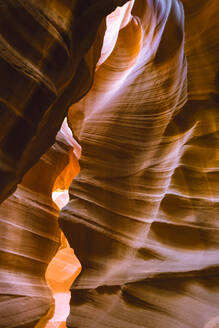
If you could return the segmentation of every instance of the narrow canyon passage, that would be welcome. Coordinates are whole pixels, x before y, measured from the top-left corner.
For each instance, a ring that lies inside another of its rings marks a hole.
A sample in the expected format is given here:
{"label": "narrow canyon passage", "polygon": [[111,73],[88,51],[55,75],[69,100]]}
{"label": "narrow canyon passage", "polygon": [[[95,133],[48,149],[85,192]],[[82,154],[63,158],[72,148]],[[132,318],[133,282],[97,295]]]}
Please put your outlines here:
{"label": "narrow canyon passage", "polygon": [[1,228],[1,267],[0,286],[1,290],[0,299],[0,327],[21,327],[52,328],[65,323],[69,310],[70,286],[81,270],[81,266],[60,229],[58,225],[59,210],[68,202],[68,189],[72,180],[79,170],[80,147],[73,138],[65,119],[53,145],[40,160],[25,176],[13,195],[3,202],[0,208]]}
{"label": "narrow canyon passage", "polygon": [[219,324],[219,176],[219,143],[218,139],[219,113],[219,8],[217,0],[198,1],[184,0],[50,0],[46,1],[24,0],[16,1],[0,1],[0,67],[2,74],[0,81],[0,199],[2,203],[0,207],[0,328],[217,328]]}

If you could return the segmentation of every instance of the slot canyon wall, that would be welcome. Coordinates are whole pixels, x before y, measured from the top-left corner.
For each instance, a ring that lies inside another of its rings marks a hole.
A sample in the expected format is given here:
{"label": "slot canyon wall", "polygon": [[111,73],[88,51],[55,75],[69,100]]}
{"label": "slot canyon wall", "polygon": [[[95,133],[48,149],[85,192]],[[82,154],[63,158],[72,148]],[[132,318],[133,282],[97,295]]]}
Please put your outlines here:
{"label": "slot canyon wall", "polygon": [[[0,85],[0,213],[0,327],[71,328],[219,328],[219,179],[218,175],[219,161],[218,123],[219,93],[219,10],[218,0],[133,0],[129,1],[103,0],[37,0],[0,1],[0,68],[1,72]],[[68,305],[71,288],[70,310]]]}

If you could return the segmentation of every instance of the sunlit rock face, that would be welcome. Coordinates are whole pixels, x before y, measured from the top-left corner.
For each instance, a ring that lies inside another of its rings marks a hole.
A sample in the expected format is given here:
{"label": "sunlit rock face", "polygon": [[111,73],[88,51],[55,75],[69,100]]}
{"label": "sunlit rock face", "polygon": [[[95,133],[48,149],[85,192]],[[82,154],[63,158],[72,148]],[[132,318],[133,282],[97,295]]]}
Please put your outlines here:
{"label": "sunlit rock face", "polygon": [[[6,1],[0,1],[0,67],[2,76],[0,83],[0,200],[5,199],[0,208],[1,255],[0,260],[0,328],[49,328],[217,328],[219,321],[219,277],[218,273],[219,255],[218,218],[218,103],[219,99],[218,58],[219,48],[218,31],[219,13],[217,1],[137,0],[128,1],[104,0]],[[69,108],[68,123],[78,142],[72,139],[65,120],[52,148],[55,137]],[[79,159],[81,151],[80,173],[71,184],[69,201],[67,191],[72,180],[79,172]],[[59,211],[64,205],[58,222],[66,235],[62,237],[57,223]],[[72,282],[70,310],[66,326],[65,319],[69,311],[69,289]],[[25,173],[27,172],[14,194],[7,199]],[[82,272],[77,280],[73,283],[81,268],[75,253],[82,264]],[[118,6],[124,4],[107,17],[106,24],[104,18]]]}
{"label": "sunlit rock face", "polygon": [[218,10],[217,1],[165,1],[139,1],[126,4],[126,12],[119,8],[108,19],[102,54],[98,64],[92,89],[81,101],[70,108],[68,118],[70,126],[76,135],[82,147],[81,170],[70,187],[70,203],[62,210],[59,222],[70,244],[81,261],[83,270],[71,289],[71,312],[67,321],[67,327],[85,328],[89,327],[136,328],[187,328],[216,327],[219,313],[219,280],[218,275],[219,253],[218,206],[218,89],[217,72],[219,44],[218,35]]}
{"label": "sunlit rock face", "polygon": [[[0,261],[0,327],[8,328],[13,327],[36,327],[40,328],[45,327],[46,322],[56,314],[54,320],[66,319],[67,313],[57,318],[56,310],[57,306],[56,291],[61,292],[62,302],[58,303],[67,305],[65,311],[68,311],[68,299],[65,303],[69,288],[80,270],[80,265],[75,258],[73,250],[63,242],[63,238],[61,243],[58,221],[59,210],[52,198],[52,191],[68,189],[69,184],[79,169],[73,150],[73,138],[66,131],[66,121],[57,136],[55,143],[40,160],[25,176],[13,195],[2,203],[0,209],[0,232],[1,238]],[[56,253],[60,245],[62,249]],[[60,262],[62,269],[60,273]],[[64,309],[60,307],[60,312]],[[61,277],[57,278],[58,273]]]}

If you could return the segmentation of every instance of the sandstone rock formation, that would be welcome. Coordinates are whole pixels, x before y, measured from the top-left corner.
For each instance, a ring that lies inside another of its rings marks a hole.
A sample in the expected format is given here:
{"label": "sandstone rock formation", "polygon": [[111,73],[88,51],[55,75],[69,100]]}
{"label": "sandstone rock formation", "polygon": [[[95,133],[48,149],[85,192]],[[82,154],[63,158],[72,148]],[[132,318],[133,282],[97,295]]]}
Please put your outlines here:
{"label": "sandstone rock formation", "polygon": [[[71,313],[67,320],[68,327],[87,328],[97,327],[126,328],[140,327],[155,328],[201,328],[219,314],[219,280],[218,276],[219,254],[218,207],[218,105],[216,101],[217,86],[215,82],[219,49],[218,34],[218,10],[216,1],[202,2],[185,2],[185,29],[183,7],[179,1],[136,1],[132,13],[121,27],[120,13],[111,18],[117,22],[109,22],[118,29],[111,38],[110,26],[103,46],[104,60],[96,72],[93,87],[81,101],[70,108],[69,123],[82,146],[81,171],[72,183],[70,190],[70,203],[61,211],[60,225],[82,264],[82,273],[72,286]],[[201,31],[196,27],[202,22]]]}
{"label": "sandstone rock formation", "polygon": [[[52,294],[46,283],[45,275],[58,303],[62,293],[68,303],[68,289],[81,268],[74,257],[74,251],[82,264],[82,272],[71,287],[70,313],[67,320],[67,328],[216,328],[219,323],[219,232],[218,216],[219,182],[218,176],[219,160],[218,126],[219,92],[218,62],[219,44],[219,10],[217,0],[197,1],[181,0],[133,0],[129,1],[97,0],[55,0],[41,1],[27,0],[11,1],[0,1],[1,23],[0,65],[3,78],[0,83],[0,146],[0,199],[4,201],[27,172],[17,189],[0,207],[0,229],[2,236],[0,266],[0,327],[65,327],[64,314],[56,307],[52,319]],[[68,112],[67,121],[78,143],[72,139],[65,120],[52,148],[55,136]],[[60,244],[60,232],[58,222],[68,241],[57,251]],[[124,4],[107,17],[106,24],[103,18],[118,6]],[[68,202],[62,210],[58,221],[59,210],[52,198],[60,208]],[[67,190],[71,182],[69,202]],[[79,172],[80,145],[82,149]]]}
{"label": "sandstone rock formation", "polygon": [[[25,176],[13,195],[3,202],[0,207],[0,229],[1,239],[0,262],[0,327],[34,327],[41,318],[48,312],[48,318],[52,317],[53,303],[53,299],[52,294],[45,280],[45,275],[47,267],[49,263],[51,269],[58,260],[62,260],[62,281],[71,278],[71,282],[74,280],[69,275],[64,266],[65,257],[68,253],[72,254],[69,267],[73,260],[75,265],[73,250],[64,248],[58,252],[52,263],[50,262],[55,255],[60,245],[60,229],[58,225],[58,221],[59,209],[52,200],[52,191],[67,189],[72,179],[78,171],[77,164],[72,162],[74,157],[73,148],[73,140],[70,136],[66,134],[65,125],[62,129],[58,134],[55,143],[40,160]],[[47,283],[56,291],[56,280],[55,275],[58,271],[56,264],[54,275],[47,271]],[[41,325],[37,327],[45,327],[45,325]],[[66,282],[69,288],[70,283]],[[72,277],[74,274],[71,269]],[[61,286],[65,287],[62,282]]]}
{"label": "sandstone rock formation", "polygon": [[0,68],[1,74],[0,91],[1,119],[0,123],[1,135],[0,143],[1,147],[0,160],[0,202],[15,190],[16,185],[21,179],[26,171],[36,163],[44,152],[51,146],[67,112],[68,107],[83,96],[91,86],[96,63],[101,49],[105,28],[105,16],[115,9],[117,5],[124,4],[125,0],[95,0],[91,1],[67,0],[21,0],[17,1],[9,0],[0,0],[0,13],[1,17],[0,28],[1,33],[0,42]]}

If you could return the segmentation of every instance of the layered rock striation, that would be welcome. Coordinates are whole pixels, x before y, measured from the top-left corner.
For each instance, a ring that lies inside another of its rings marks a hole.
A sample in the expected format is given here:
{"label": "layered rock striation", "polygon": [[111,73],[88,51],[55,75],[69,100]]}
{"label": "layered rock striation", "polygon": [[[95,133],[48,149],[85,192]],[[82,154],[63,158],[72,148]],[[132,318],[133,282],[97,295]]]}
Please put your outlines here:
{"label": "layered rock striation", "polygon": [[78,100],[88,91],[91,86],[96,63],[99,57],[105,30],[105,16],[115,9],[117,5],[124,4],[124,0],[87,1],[69,0],[51,0],[47,1],[21,0],[17,1],[5,0],[0,2],[0,13],[1,17],[0,28],[1,33],[0,42],[0,69],[1,73],[0,88],[0,126],[1,132],[0,145],[1,149],[0,156],[0,202],[12,193],[24,175],[40,158],[45,151],[53,144],[70,105]]}
{"label": "layered rock striation", "polygon": [[[78,171],[78,166],[73,161],[74,155],[72,145],[72,138],[65,134],[65,130],[63,128],[57,136],[55,144],[50,148],[24,177],[21,184],[17,188],[13,195],[3,202],[0,207],[0,234],[1,238],[0,251],[0,327],[9,328],[15,327],[32,328],[40,321],[41,322],[37,327],[45,327],[46,320],[39,321],[47,314],[46,319],[51,317],[54,309],[54,301],[52,291],[48,286],[48,281],[54,291],[57,284],[55,274],[58,270],[56,265],[54,274],[47,270],[47,267],[55,255],[61,243],[61,233],[58,222],[59,209],[52,199],[52,195],[54,191],[67,189],[73,177]],[[64,266],[65,260],[64,254],[70,252],[63,249],[61,252],[63,260],[62,263],[62,276],[64,276],[65,270]],[[70,248],[71,258],[68,265],[74,261],[74,253]],[[66,278],[60,277],[61,284]],[[58,251],[59,256],[56,261],[61,257]],[[46,280],[44,274],[47,273]]]}
{"label": "layered rock striation", "polygon": [[[135,1],[127,6],[125,20],[123,11],[118,9],[109,19],[102,51],[104,58],[96,72],[93,86],[87,95],[69,109],[68,120],[82,147],[81,170],[70,187],[70,203],[61,211],[60,225],[82,264],[82,273],[72,286],[71,311],[67,321],[67,327],[88,328],[96,327],[127,328],[141,327],[154,328],[202,328],[219,314],[218,266],[219,262],[218,194],[218,113],[216,71],[219,46],[216,23],[218,12],[216,1],[198,3],[184,2],[185,9],[180,1]],[[197,28],[205,18],[200,32]]]}
{"label": "layered rock striation", "polygon": [[[71,287],[70,313],[67,320],[67,328],[216,328],[219,323],[219,285],[218,166],[218,120],[219,98],[218,61],[219,45],[218,30],[219,12],[217,1],[140,0],[122,1],[110,0],[72,1],[66,0],[38,1],[0,1],[0,64],[2,75],[0,86],[0,200],[7,199],[0,206],[1,253],[0,258],[0,328],[65,327],[64,315],[55,308],[53,319],[51,311],[54,302],[48,282],[61,309],[63,303],[60,294],[68,301],[68,288],[80,270],[80,264],[73,261],[75,252],[82,264],[82,272]],[[68,124],[82,148],[79,170],[80,145],[69,135],[65,120],[54,144],[55,136],[67,114]],[[61,245],[58,222],[68,241]],[[68,202],[62,210],[58,221],[59,209],[52,200],[61,208]],[[18,182],[22,183],[12,195]]]}

